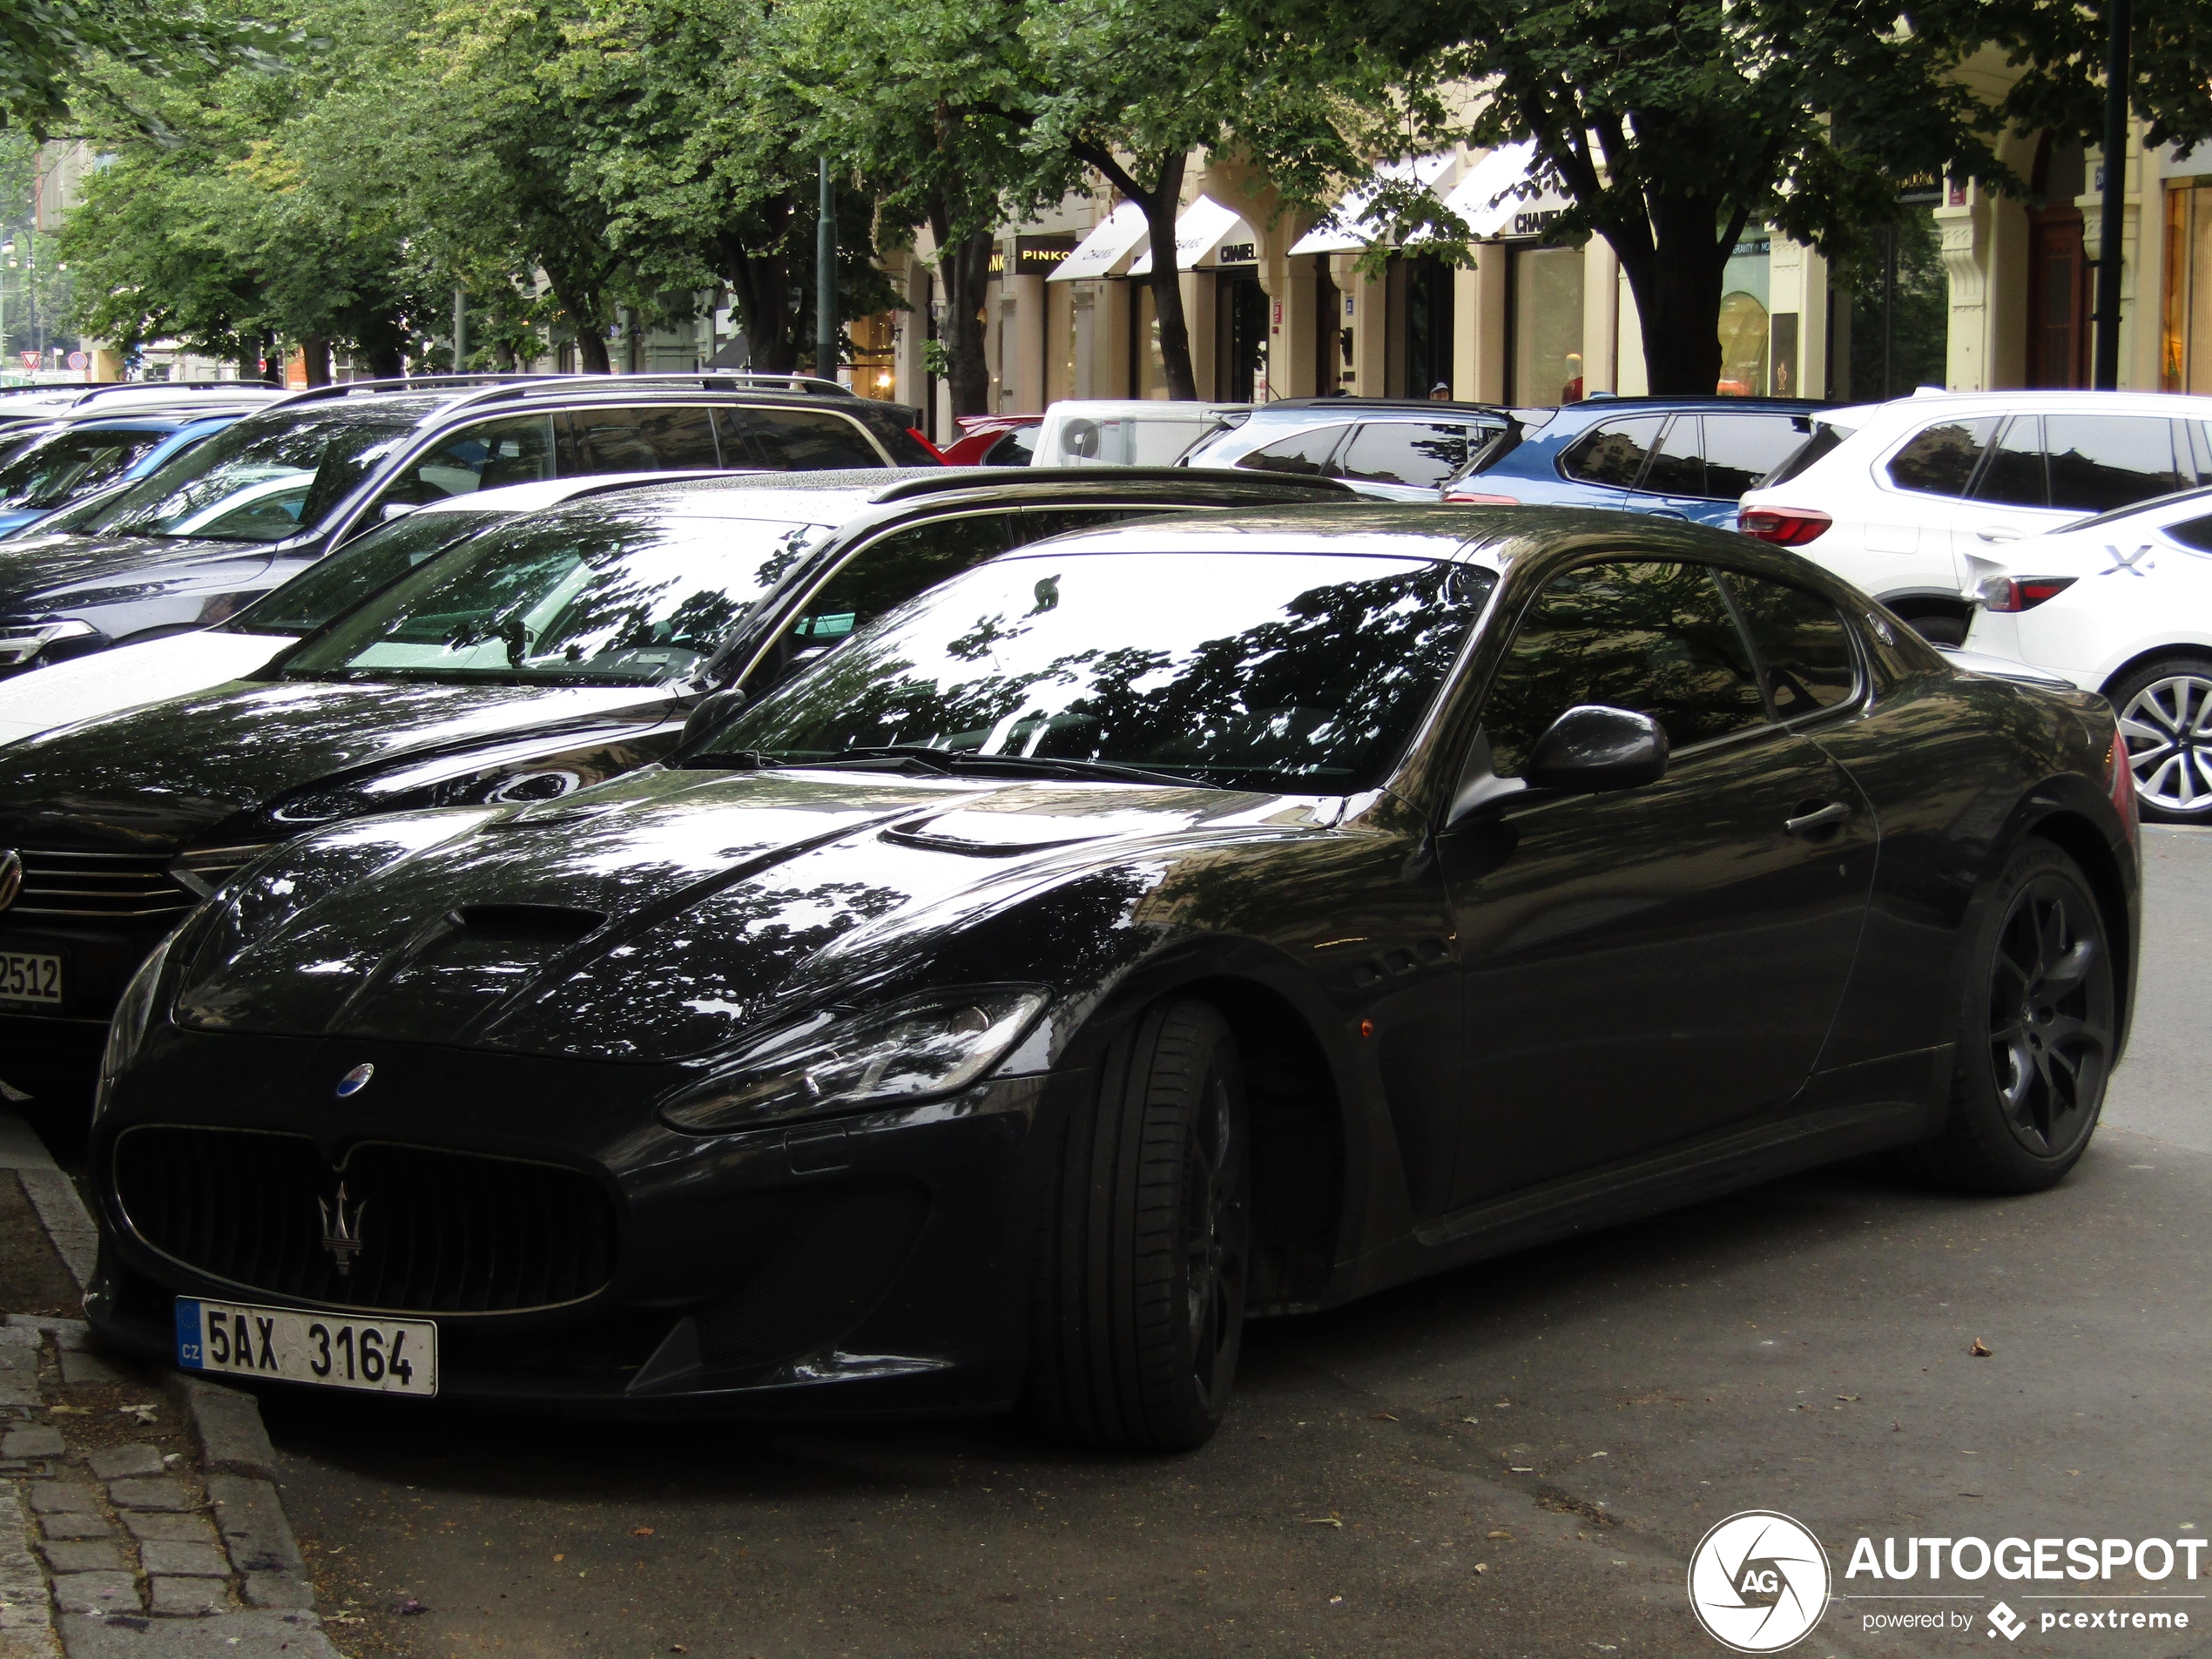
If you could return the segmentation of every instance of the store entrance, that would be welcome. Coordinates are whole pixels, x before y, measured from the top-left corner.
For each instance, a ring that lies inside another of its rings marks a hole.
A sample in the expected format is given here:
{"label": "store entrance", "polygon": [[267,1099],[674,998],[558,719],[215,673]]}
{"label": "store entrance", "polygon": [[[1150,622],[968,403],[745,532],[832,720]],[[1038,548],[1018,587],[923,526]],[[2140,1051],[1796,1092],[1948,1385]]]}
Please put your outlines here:
{"label": "store entrance", "polygon": [[2047,132],[2040,143],[2031,187],[2045,205],[2029,209],[2026,384],[2032,388],[2075,388],[2089,385],[2090,294],[2082,214],[2074,199],[2085,191],[2085,151],[2080,140],[2055,145]]}
{"label": "store entrance", "polygon": [[1264,383],[1267,337],[1267,297],[1259,282],[1258,266],[1222,266],[1216,273],[1216,362],[1215,396],[1219,401],[1248,402],[1255,401],[1256,389]]}

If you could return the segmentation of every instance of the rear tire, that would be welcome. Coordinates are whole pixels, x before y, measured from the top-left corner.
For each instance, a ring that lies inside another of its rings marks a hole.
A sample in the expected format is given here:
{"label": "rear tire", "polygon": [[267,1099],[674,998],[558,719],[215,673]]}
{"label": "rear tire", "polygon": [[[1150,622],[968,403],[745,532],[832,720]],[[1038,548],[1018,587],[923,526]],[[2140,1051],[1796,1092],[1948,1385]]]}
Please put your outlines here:
{"label": "rear tire", "polygon": [[2147,822],[2212,824],[2212,659],[2181,654],[2147,663],[2113,684],[2108,694],[2128,746],[2141,817]]}
{"label": "rear tire", "polygon": [[2032,837],[2011,854],[1978,927],[1960,999],[1950,1116],[1940,1134],[1905,1155],[1914,1173],[1946,1186],[1973,1191],[2017,1194],[2045,1190],[2062,1179],[2081,1156],[2096,1128],[2116,1045],[2116,999],[2113,957],[2101,910],[2075,863],[2056,846]]}
{"label": "rear tire", "polygon": [[1047,1431],[1070,1444],[1133,1451],[1178,1452],[1202,1446],[1219,1426],[1238,1361],[1250,1258],[1249,1124],[1236,1045],[1224,1020],[1210,1004],[1185,1000],[1155,1004],[1115,1040],[1103,1062],[1096,1094],[1062,1124],[1051,1190],[1037,1224],[1030,1318],[1030,1400]]}

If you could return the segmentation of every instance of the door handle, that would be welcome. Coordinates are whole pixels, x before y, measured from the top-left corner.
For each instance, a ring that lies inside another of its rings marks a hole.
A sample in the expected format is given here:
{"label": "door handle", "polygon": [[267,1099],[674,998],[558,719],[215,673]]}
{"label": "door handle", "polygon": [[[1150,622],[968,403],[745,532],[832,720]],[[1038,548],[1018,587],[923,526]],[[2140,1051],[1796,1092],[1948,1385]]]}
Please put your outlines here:
{"label": "door handle", "polygon": [[2020,532],[2006,527],[1994,527],[1979,529],[1975,533],[1978,538],[1986,543],[1999,544],[2013,543],[2021,539]]}
{"label": "door handle", "polygon": [[1840,823],[1851,815],[1851,807],[1844,802],[1831,802],[1817,809],[1786,819],[1784,826],[1787,833],[1795,835],[1810,835]]}

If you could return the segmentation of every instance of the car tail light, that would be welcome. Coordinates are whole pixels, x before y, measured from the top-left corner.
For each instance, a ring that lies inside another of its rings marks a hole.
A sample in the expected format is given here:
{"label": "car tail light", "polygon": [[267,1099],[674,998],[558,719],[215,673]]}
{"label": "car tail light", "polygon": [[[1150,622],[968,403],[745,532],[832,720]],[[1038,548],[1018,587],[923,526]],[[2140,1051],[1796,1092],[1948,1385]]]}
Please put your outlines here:
{"label": "car tail light", "polygon": [[910,426],[907,430],[908,435],[914,438],[941,462],[950,464],[944,451],[936,445],[921,431]]}
{"label": "car tail light", "polygon": [[2076,578],[2070,577],[1987,577],[1979,586],[1979,597],[1985,610],[1999,613],[2016,613],[2032,610],[2072,586]]}
{"label": "car tail light", "polygon": [[1737,528],[1742,534],[1786,548],[1802,546],[1818,539],[1833,523],[1831,516],[1815,510],[1779,508],[1747,509],[1739,513]]}
{"label": "car tail light", "polygon": [[1442,500],[1448,504],[1521,505],[1517,498],[1507,496],[1453,489],[1446,491]]}
{"label": "car tail light", "polygon": [[2110,776],[2108,780],[2110,798],[2130,843],[2137,840],[2140,816],[2131,753],[2124,733],[2115,731],[2107,762]]}

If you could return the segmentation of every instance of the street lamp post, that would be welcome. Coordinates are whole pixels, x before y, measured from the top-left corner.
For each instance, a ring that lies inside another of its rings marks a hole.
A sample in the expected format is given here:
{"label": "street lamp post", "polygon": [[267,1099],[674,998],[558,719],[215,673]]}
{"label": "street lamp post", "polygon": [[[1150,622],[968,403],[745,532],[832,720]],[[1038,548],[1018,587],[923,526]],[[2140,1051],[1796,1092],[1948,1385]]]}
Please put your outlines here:
{"label": "street lamp post", "polygon": [[819,157],[819,212],[817,248],[817,318],[816,373],[822,378],[835,380],[838,368],[839,317],[837,313],[835,197],[829,157]]}
{"label": "street lamp post", "polygon": [[2107,30],[2101,200],[2093,381],[2095,389],[2117,389],[2120,356],[2121,283],[2126,158],[2128,146],[2131,0],[2107,0]]}

